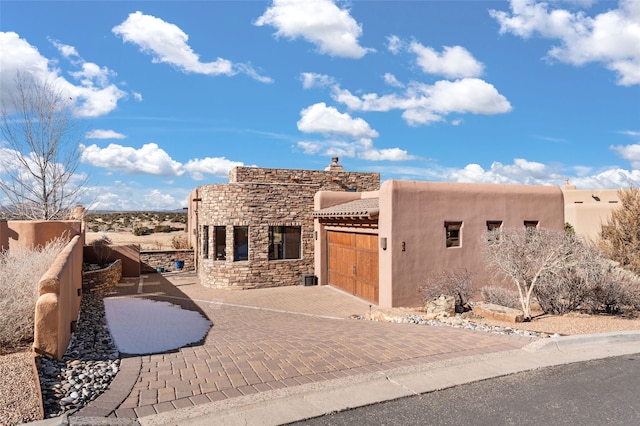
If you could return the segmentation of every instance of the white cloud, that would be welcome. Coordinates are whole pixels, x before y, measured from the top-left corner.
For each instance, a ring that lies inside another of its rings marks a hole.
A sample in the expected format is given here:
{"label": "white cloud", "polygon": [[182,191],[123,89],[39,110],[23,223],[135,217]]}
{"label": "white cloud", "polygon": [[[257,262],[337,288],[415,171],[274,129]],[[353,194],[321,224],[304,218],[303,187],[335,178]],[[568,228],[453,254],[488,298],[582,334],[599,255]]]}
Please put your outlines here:
{"label": "white cloud", "polygon": [[348,136],[356,138],[365,137],[378,137],[378,132],[371,128],[367,122],[361,118],[352,118],[348,113],[340,113],[336,108],[327,106],[324,102],[313,105],[301,111],[301,118],[297,123],[298,129],[303,132],[308,133],[334,134]]}
{"label": "white cloud", "polygon": [[235,64],[229,60],[221,58],[208,62],[201,62],[199,55],[195,53],[188,43],[189,36],[179,27],[154,16],[143,14],[140,10],[130,14],[125,21],[111,29],[115,35],[122,37],[123,41],[138,45],[141,51],[152,56],[152,63],[166,63],[176,67],[184,72],[211,75],[224,75],[231,76],[241,72],[261,82],[273,82],[269,77],[261,76],[251,65],[241,63]]}
{"label": "white cloud", "polygon": [[379,96],[373,93],[366,94],[359,97],[346,90],[334,87],[332,96],[335,101],[345,104],[349,108],[356,111],[375,111],[382,112],[396,109],[403,110],[402,116],[409,125],[429,125],[434,122],[443,121],[445,116],[452,113],[467,113],[491,115],[510,112],[512,108],[508,100],[498,92],[494,86],[480,79],[472,78],[466,78],[453,81],[441,80],[432,85],[412,82],[404,93]]}
{"label": "white cloud", "polygon": [[81,161],[95,166],[118,171],[127,174],[145,174],[163,176],[181,176],[184,172],[182,166],[179,162],[175,161],[162,149],[156,143],[148,143],[137,149],[116,144],[110,144],[105,148],[101,148],[94,144],[89,146],[80,145],[81,153]]}
{"label": "white cloud", "polygon": [[134,99],[138,102],[141,102],[143,99],[142,94],[138,92],[133,92]]}
{"label": "white cloud", "polygon": [[537,35],[541,37],[560,41],[559,45],[554,46],[548,51],[548,56],[561,62],[578,66],[593,62],[603,63],[607,68],[617,73],[619,85],[627,86],[640,84],[640,3],[636,0],[621,0],[617,9],[611,9],[592,17],[587,15],[584,11],[574,12],[562,9],[555,9],[545,2],[538,3],[532,0],[511,0],[511,12],[491,10],[489,14],[500,23],[500,34],[510,33],[523,38],[529,38]]}
{"label": "white cloud", "polygon": [[119,100],[127,94],[109,81],[117,74],[107,68],[82,60],[75,48],[53,41],[65,57],[71,59],[71,64],[81,69],[69,73],[77,82],[77,85],[60,76],[60,70],[52,65],[56,62],[42,56],[37,49],[14,32],[0,32],[0,49],[3,53],[2,64],[2,71],[0,75],[0,99],[9,99],[15,87],[15,77],[18,72],[32,76],[38,81],[50,83],[65,94],[72,98],[75,115],[85,117],[94,117],[107,114],[116,108]]}
{"label": "white cloud", "polygon": [[442,53],[436,52],[433,48],[424,46],[419,43],[414,41],[409,45],[409,50],[417,55],[417,63],[425,73],[443,76],[449,78],[477,77],[483,74],[484,65],[476,60],[464,47],[458,46],[449,47],[445,46]]}
{"label": "white cloud", "polygon": [[371,140],[363,139],[359,141],[358,157],[370,161],[405,161],[415,159],[415,156],[409,155],[407,151],[399,148],[394,148],[378,149],[374,148]]}
{"label": "white cloud", "polygon": [[230,170],[238,166],[243,166],[243,163],[229,160],[223,157],[208,157],[201,159],[194,159],[189,161],[184,165],[184,169],[190,174],[194,180],[203,180],[205,174],[221,177],[227,177]]}
{"label": "white cloud", "polygon": [[389,51],[393,54],[397,54],[405,48],[404,43],[398,36],[394,35],[391,35],[387,37],[387,43],[388,41],[387,47]]}
{"label": "white cloud", "polygon": [[65,58],[73,59],[75,58],[79,58],[79,55],[75,47],[61,43],[56,40],[50,40],[50,41],[58,50]]}
{"label": "white cloud", "polygon": [[330,76],[324,74],[320,74],[309,72],[304,72],[300,74],[304,89],[308,89],[318,87],[327,87],[335,84],[335,80]]}
{"label": "white cloud", "polygon": [[340,8],[331,0],[302,1],[296,0],[274,0],[271,6],[255,21],[255,25],[260,26],[269,25],[277,29],[276,36],[289,38],[293,40],[300,37],[315,45],[320,53],[334,56],[352,58],[361,58],[370,50],[359,45],[358,40],[362,33],[362,28],[350,15],[349,10]]}
{"label": "white cloud", "polygon": [[85,138],[88,139],[122,139],[126,138],[126,135],[120,133],[112,130],[99,129],[95,129],[90,131],[86,133]]}
{"label": "white cloud", "polygon": [[615,146],[611,146],[610,149],[614,150],[619,155],[630,162],[632,167],[636,169],[640,169],[640,144],[631,144],[633,145],[620,146],[622,145]]}
{"label": "white cloud", "polygon": [[383,77],[385,83],[391,86],[400,88],[404,87],[404,84],[397,79],[393,74],[389,73],[385,73]]}

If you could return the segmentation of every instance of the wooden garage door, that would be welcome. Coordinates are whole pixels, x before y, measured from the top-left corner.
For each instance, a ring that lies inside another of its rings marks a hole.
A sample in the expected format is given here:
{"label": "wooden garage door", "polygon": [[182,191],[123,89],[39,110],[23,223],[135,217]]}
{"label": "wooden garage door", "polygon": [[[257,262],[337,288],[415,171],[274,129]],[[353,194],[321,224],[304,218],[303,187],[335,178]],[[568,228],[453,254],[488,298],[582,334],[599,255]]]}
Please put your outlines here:
{"label": "wooden garage door", "polygon": [[378,235],[329,231],[327,236],[328,244],[328,283],[344,290],[352,294],[377,304],[379,295],[378,270]]}

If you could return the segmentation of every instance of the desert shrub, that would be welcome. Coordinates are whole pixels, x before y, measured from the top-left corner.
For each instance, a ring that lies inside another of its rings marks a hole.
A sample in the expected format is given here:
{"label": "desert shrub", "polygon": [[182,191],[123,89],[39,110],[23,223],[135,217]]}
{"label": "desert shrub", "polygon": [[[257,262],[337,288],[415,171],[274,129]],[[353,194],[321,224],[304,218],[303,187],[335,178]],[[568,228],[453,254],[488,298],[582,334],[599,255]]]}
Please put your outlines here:
{"label": "desert shrub", "polygon": [[133,228],[133,234],[137,236],[141,236],[145,235],[149,232],[149,228],[148,228],[145,226],[137,226]]}
{"label": "desert shrub", "polygon": [[456,270],[452,271],[442,271],[429,277],[425,280],[425,284],[418,288],[423,302],[425,304],[442,295],[453,296],[455,300],[456,307],[463,307],[467,302],[469,298],[473,295],[472,284],[472,273],[466,270]]}
{"label": "desert shrub", "polygon": [[35,316],[35,307],[38,295],[38,282],[44,273],[54,261],[57,256],[67,243],[66,239],[59,238],[52,241],[44,247],[38,247],[32,250],[22,249],[13,249],[0,253],[0,303],[0,349],[11,348],[32,340]]}
{"label": "desert shrub", "polygon": [[618,191],[620,203],[611,213],[609,220],[601,226],[598,243],[600,248],[606,257],[618,263],[624,268],[640,275],[640,188],[633,187]]}
{"label": "desert shrub", "polygon": [[156,225],[153,230],[154,233],[168,233],[172,231],[174,229],[170,226],[166,225]]}
{"label": "desert shrub", "polygon": [[187,249],[189,248],[189,244],[185,235],[177,235],[172,238],[171,243],[172,247],[175,249]]}
{"label": "desert shrub", "polygon": [[485,286],[480,289],[481,296],[485,302],[515,309],[521,309],[519,297],[516,291],[510,290],[502,287],[494,286]]}
{"label": "desert shrub", "polygon": [[113,251],[110,246],[112,242],[108,236],[104,235],[99,239],[95,240],[90,244],[93,248],[97,261],[100,266],[106,266],[107,262]]}

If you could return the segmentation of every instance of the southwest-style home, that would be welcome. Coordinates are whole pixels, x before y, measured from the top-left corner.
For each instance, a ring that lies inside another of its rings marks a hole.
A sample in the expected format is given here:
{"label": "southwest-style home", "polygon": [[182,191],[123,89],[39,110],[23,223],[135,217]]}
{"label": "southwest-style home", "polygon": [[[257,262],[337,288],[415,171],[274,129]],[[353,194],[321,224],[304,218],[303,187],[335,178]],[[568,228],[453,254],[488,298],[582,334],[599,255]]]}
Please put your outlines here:
{"label": "southwest-style home", "polygon": [[315,199],[315,272],[321,285],[332,285],[384,307],[420,306],[418,289],[429,275],[444,271],[465,270],[473,273],[478,287],[491,284],[493,278],[486,273],[480,248],[483,232],[504,227],[540,227],[559,230],[564,230],[564,204],[562,191],[558,187],[541,186],[425,182],[389,180],[384,182],[379,190],[357,193],[319,192]]}
{"label": "southwest-style home", "polygon": [[318,191],[357,192],[376,190],[380,188],[380,175],[376,173],[347,172],[338,162],[338,158],[333,158],[331,164],[324,170],[307,170],[237,167],[229,173],[229,183],[200,186],[191,193],[189,199],[189,238],[194,250],[196,269],[200,283],[209,287],[254,288],[293,285],[300,284],[305,277],[313,275],[314,251],[313,217],[314,196]]}

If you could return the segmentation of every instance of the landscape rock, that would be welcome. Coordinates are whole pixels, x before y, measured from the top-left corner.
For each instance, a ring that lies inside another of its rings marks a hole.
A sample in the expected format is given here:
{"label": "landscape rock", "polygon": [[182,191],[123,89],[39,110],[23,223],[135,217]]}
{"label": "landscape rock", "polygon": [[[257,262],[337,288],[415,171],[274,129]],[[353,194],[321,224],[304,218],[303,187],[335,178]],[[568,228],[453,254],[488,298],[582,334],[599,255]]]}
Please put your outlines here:
{"label": "landscape rock", "polygon": [[524,313],[520,310],[514,309],[498,305],[487,303],[476,303],[473,307],[473,312],[483,318],[514,323],[523,322],[524,318]]}

